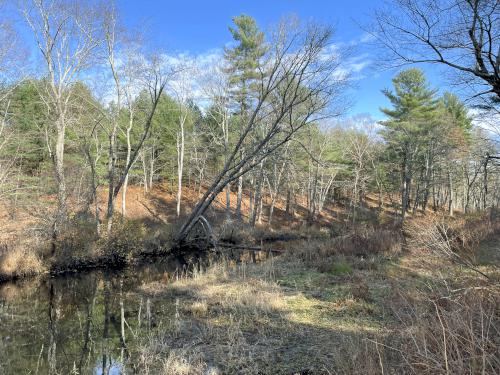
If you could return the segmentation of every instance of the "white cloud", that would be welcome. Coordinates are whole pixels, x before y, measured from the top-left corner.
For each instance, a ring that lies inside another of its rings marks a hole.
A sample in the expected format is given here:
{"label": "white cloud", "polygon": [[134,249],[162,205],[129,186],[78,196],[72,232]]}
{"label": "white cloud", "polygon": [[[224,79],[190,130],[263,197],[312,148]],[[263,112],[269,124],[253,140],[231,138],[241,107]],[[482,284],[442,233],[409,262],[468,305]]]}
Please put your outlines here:
{"label": "white cloud", "polygon": [[203,86],[207,75],[214,71],[215,67],[219,65],[223,59],[223,49],[217,48],[198,54],[193,54],[189,52],[182,52],[175,54],[165,54],[162,56],[166,64],[178,71],[169,83],[167,89],[167,93],[182,100],[193,100],[202,110],[210,105]]}
{"label": "white cloud", "polygon": [[477,109],[470,109],[469,114],[473,120],[473,125],[493,134],[497,137],[500,137],[500,111],[493,109],[489,111],[485,111]]}

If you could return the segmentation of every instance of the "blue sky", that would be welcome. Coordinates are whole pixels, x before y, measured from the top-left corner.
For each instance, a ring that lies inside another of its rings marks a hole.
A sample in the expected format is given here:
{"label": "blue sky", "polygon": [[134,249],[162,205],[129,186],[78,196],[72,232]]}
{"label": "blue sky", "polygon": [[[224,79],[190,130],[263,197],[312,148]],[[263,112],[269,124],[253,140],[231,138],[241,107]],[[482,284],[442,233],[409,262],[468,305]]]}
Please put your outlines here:
{"label": "blue sky", "polygon": [[[359,25],[367,25],[370,21],[370,14],[373,9],[382,5],[384,0],[194,0],[115,0],[119,12],[125,25],[131,29],[138,29],[148,39],[146,43],[170,55],[183,54],[203,60],[214,58],[214,53],[220,52],[223,47],[232,41],[228,28],[232,23],[231,18],[243,13],[254,17],[262,30],[266,31],[288,15],[294,15],[305,21],[311,20],[334,25],[336,30],[333,42],[339,46],[341,51],[347,45],[355,47],[345,65],[352,70],[354,86],[348,94],[352,104],[345,116],[355,116],[361,114],[370,114],[376,121],[384,118],[378,108],[390,105],[380,90],[391,87],[391,79],[398,71],[379,70],[376,58],[378,52],[374,46],[366,41],[368,35]],[[435,66],[428,66],[423,68],[432,86],[446,90],[446,83],[442,70]],[[21,28],[24,36],[31,45],[33,54],[38,53],[29,32]]]}
{"label": "blue sky", "polygon": [[[335,25],[336,29],[335,44],[356,44],[350,63],[355,64],[358,71],[354,72],[355,85],[350,94],[352,105],[347,114],[349,116],[366,113],[378,120],[383,118],[378,107],[389,105],[381,92],[383,88],[391,86],[391,78],[397,71],[382,71],[377,68],[374,46],[362,42],[367,35],[359,25],[366,25],[370,19],[370,11],[382,3],[382,1],[357,0],[353,1],[327,0],[217,0],[177,0],[173,1],[157,0],[117,0],[117,5],[121,12],[127,26],[145,28],[153,43],[170,53],[187,53],[193,55],[208,54],[215,49],[222,47],[232,40],[227,27],[231,25],[231,18],[242,13],[248,14],[256,19],[261,29],[266,30],[286,15],[295,14],[303,21],[312,20]],[[440,80],[435,67],[425,67],[426,73],[433,86],[442,87],[445,83]]]}

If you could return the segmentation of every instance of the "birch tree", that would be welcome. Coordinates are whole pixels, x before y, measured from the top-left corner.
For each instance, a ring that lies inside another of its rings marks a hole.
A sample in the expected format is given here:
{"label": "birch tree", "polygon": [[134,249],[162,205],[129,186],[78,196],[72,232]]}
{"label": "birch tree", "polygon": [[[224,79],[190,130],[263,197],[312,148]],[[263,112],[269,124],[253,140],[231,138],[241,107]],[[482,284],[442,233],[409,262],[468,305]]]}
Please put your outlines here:
{"label": "birch tree", "polygon": [[[107,207],[108,233],[112,227],[116,198],[123,187],[128,181],[129,172],[140,154],[145,141],[149,134],[156,109],[169,78],[169,69],[165,61],[160,56],[152,55],[138,70],[130,65],[125,69],[119,66],[120,60],[116,57],[120,52],[124,53],[122,38],[118,25],[118,21],[116,11],[112,8],[107,11],[107,17],[104,23],[104,27],[106,46],[105,50],[107,63],[113,82],[114,100],[110,108],[109,117],[110,127],[108,131],[108,198]],[[142,132],[133,147],[130,143],[130,133],[134,124],[134,116],[129,111],[129,121],[125,131],[127,142],[127,156],[123,167],[119,171],[117,167],[117,136],[120,129],[120,116],[125,100],[128,105],[128,110],[134,112],[133,95],[142,92],[149,97],[149,107],[144,109],[144,121],[142,128]],[[134,59],[129,56],[129,61],[132,65]],[[136,50],[135,55],[140,53]]]}
{"label": "birch tree", "polygon": [[190,84],[194,69],[184,63],[183,66],[178,68],[179,71],[176,75],[176,79],[171,83],[171,87],[177,102],[176,105],[178,107],[176,111],[176,125],[177,125],[175,133],[177,161],[177,182],[176,205],[176,214],[179,218],[181,211],[182,190],[184,171],[184,165],[186,142],[186,127],[190,111],[191,89]]}
{"label": "birch tree", "polygon": [[72,87],[94,60],[96,51],[102,41],[102,31],[101,13],[98,5],[87,1],[41,0],[23,1],[22,12],[26,21],[30,28],[42,57],[44,75],[46,76],[44,89],[40,92],[40,96],[44,102],[48,116],[52,119],[51,128],[55,134],[55,140],[48,139],[47,147],[54,166],[54,172],[57,185],[57,210],[53,233],[55,239],[67,217],[67,197],[64,164],[65,144],[67,127],[71,124],[71,113]]}

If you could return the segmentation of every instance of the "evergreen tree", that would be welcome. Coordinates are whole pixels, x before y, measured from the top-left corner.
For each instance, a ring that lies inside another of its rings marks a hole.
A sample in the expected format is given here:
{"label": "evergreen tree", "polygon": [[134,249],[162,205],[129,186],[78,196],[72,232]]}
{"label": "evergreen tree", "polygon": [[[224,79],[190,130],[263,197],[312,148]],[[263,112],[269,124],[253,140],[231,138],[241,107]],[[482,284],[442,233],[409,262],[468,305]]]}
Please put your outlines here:
{"label": "evergreen tree", "polygon": [[394,92],[387,89],[383,90],[384,95],[389,99],[393,107],[392,109],[381,108],[381,110],[389,119],[381,123],[384,127],[382,134],[390,147],[400,160],[401,176],[401,215],[403,219],[409,207],[413,176],[418,155],[424,138],[435,124],[435,116],[437,107],[436,90],[430,88],[422,71],[414,68],[400,72],[393,80]]}
{"label": "evergreen tree", "polygon": [[[266,47],[264,41],[264,35],[259,29],[255,20],[251,17],[243,14],[232,19],[236,27],[228,27],[237,46],[225,50],[225,59],[228,65],[226,72],[229,76],[229,81],[232,87],[232,94],[233,98],[237,104],[237,120],[238,128],[243,128],[247,115],[248,110],[250,106],[255,79],[259,76],[258,68],[262,58],[266,52]],[[243,182],[243,175],[238,180],[238,190],[236,210],[237,215],[241,216],[241,209]],[[241,155],[243,158],[243,149]]]}
{"label": "evergreen tree", "polygon": [[239,111],[241,115],[245,113],[249,106],[249,97],[251,94],[253,83],[258,76],[257,70],[260,64],[260,61],[266,52],[266,47],[264,43],[264,35],[259,29],[255,20],[251,17],[243,14],[232,19],[236,27],[229,27],[229,30],[234,40],[237,44],[234,48],[225,48],[225,58],[228,64],[227,70],[230,82],[234,90],[234,99],[240,106]]}

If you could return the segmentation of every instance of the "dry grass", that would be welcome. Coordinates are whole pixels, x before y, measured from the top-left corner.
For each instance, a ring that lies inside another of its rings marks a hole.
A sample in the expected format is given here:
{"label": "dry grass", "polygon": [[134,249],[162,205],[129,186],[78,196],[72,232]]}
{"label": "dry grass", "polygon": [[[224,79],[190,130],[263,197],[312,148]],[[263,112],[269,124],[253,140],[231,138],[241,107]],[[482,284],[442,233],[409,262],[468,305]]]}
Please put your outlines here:
{"label": "dry grass", "polygon": [[408,242],[410,251],[423,252],[430,256],[434,257],[440,261],[459,265],[475,272],[485,278],[490,278],[490,276],[483,272],[480,266],[481,250],[481,244],[486,242],[500,234],[500,221],[496,220],[492,220],[492,216],[487,213],[483,213],[452,218],[441,216],[426,218],[415,219],[410,221],[406,224],[404,229],[408,236]]}
{"label": "dry grass", "polygon": [[18,278],[40,274],[46,271],[46,269],[40,257],[33,251],[26,249],[16,248],[9,251],[0,257],[0,280]]}
{"label": "dry grass", "polygon": [[[183,277],[171,283],[156,283],[143,286],[142,292],[154,298],[173,297],[177,299],[174,317],[159,327],[155,335],[142,344],[140,353],[143,360],[139,366],[138,372],[168,374],[176,372],[163,366],[167,358],[174,358],[192,373],[249,374],[340,373],[376,374],[378,370],[378,361],[375,348],[365,339],[379,330],[379,320],[377,308],[368,303],[366,294],[353,296],[350,288],[333,284],[337,276],[306,269],[300,262],[279,258],[265,261],[259,264],[245,264],[231,265],[229,261],[216,263],[190,277]],[[353,280],[353,284],[359,285],[359,281]]]}
{"label": "dry grass", "polygon": [[472,259],[480,243],[500,233],[500,221],[494,219],[494,214],[485,212],[480,213],[451,218],[446,216],[436,216],[417,218],[407,221],[404,229],[410,239],[410,245],[417,248],[424,248],[443,253],[450,251],[471,257]]}
{"label": "dry grass", "polygon": [[218,262],[201,271],[194,272],[193,277],[182,277],[170,284],[160,283],[144,286],[142,292],[159,299],[167,295],[177,297],[175,318],[160,328],[141,348],[144,360],[137,369],[149,368],[150,373],[168,374],[178,371],[164,368],[166,358],[193,373],[251,374],[497,374],[500,369],[500,321],[498,285],[494,283],[495,267],[481,269],[491,277],[486,278],[450,263],[444,268],[441,253],[421,250],[401,251],[399,232],[367,229],[336,240],[302,240],[286,243],[289,251],[283,256],[266,260],[258,264]]}
{"label": "dry grass", "polygon": [[[287,253],[281,257],[268,259],[257,264],[237,263],[224,260],[184,273],[176,274],[168,280],[143,285],[138,292],[154,299],[170,298],[175,301],[171,317],[159,323],[135,350],[140,362],[132,364],[138,374],[474,374],[495,374],[500,372],[499,312],[498,273],[493,266],[481,266],[480,271],[486,278],[449,261],[458,257],[474,267],[478,244],[492,236],[498,236],[498,222],[487,216],[475,215],[451,219],[434,216],[408,219],[405,233],[410,234],[410,251],[402,251],[401,231],[368,223],[353,228],[351,232],[331,238],[323,230],[309,229],[294,233],[310,239],[286,242]],[[140,252],[145,238],[144,229],[124,221],[109,238],[101,240],[120,256],[126,258],[130,247]],[[27,272],[41,266],[40,260],[29,253],[20,252],[12,255],[6,253],[0,261],[0,272]],[[264,241],[267,234],[261,231],[238,228],[228,222],[222,223],[223,237],[234,242]],[[291,232],[283,230],[271,235],[284,237]],[[68,248],[81,249],[80,245],[69,243]]]}
{"label": "dry grass", "polygon": [[366,258],[371,256],[390,255],[398,254],[401,249],[401,232],[393,230],[377,229],[370,227],[363,227],[341,236],[326,240],[324,239],[303,241],[292,245],[287,254],[292,258],[299,258],[305,260],[323,260],[328,257],[341,255],[346,256],[353,256]]}

